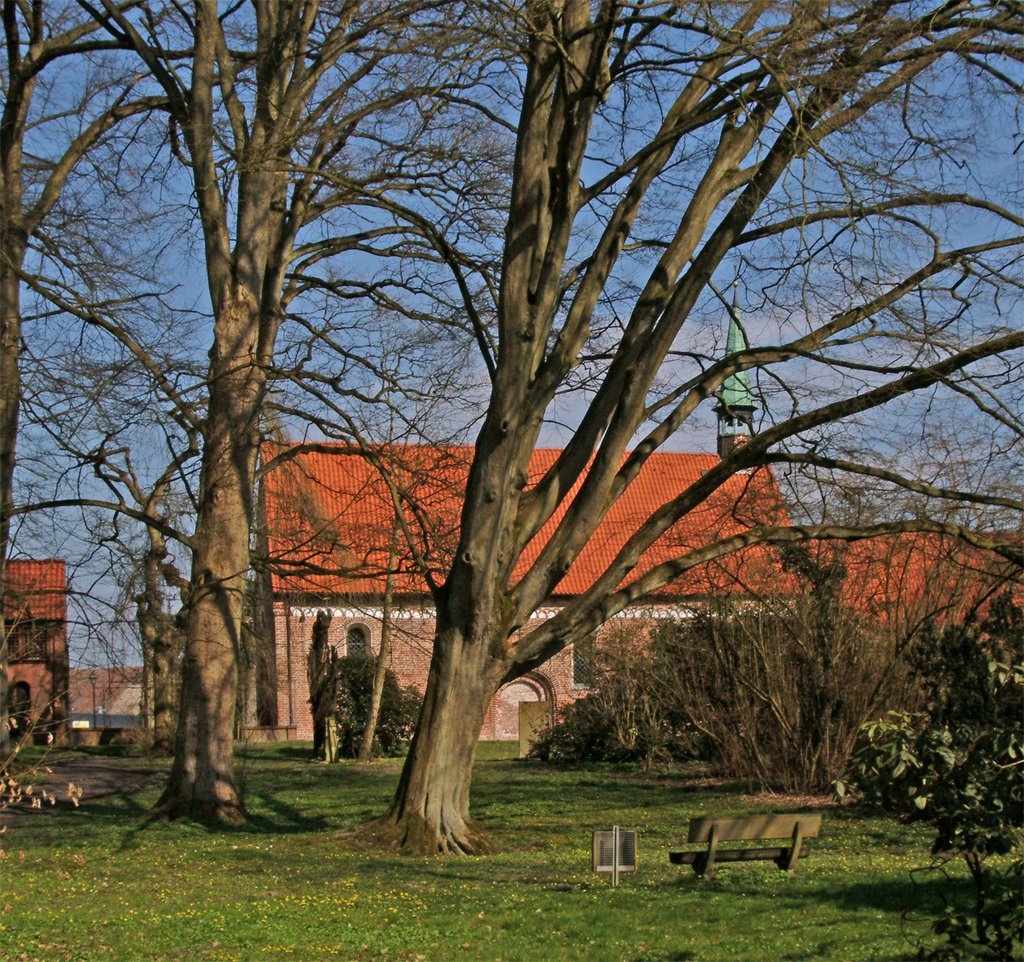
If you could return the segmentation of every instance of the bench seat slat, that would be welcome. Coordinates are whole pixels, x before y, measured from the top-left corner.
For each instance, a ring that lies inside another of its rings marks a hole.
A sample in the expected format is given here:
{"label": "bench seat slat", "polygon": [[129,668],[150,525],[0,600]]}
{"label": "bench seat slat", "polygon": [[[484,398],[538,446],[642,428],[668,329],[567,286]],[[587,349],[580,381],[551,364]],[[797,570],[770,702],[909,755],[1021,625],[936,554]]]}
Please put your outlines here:
{"label": "bench seat slat", "polygon": [[[799,858],[806,857],[808,853],[803,846],[803,840],[818,837],[822,815],[796,814],[775,814],[725,818],[706,817],[690,820],[687,840],[692,843],[707,843],[706,851],[670,852],[669,859],[672,864],[691,865],[696,873],[707,879],[713,878],[716,866],[721,863],[757,861],[763,860],[772,861],[781,869],[792,874]],[[720,843],[731,841],[766,841],[787,839],[789,845],[762,847],[721,848]]]}

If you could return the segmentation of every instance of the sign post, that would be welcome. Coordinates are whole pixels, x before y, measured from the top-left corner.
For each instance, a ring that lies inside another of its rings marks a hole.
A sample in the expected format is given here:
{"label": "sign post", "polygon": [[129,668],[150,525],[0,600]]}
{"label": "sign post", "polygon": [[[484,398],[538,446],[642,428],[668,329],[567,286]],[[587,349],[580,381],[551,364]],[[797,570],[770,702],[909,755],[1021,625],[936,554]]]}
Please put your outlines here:
{"label": "sign post", "polygon": [[613,887],[619,886],[619,877],[622,872],[635,872],[637,867],[637,832],[633,830],[620,830],[617,825],[610,831],[597,831],[593,833],[592,852],[592,869],[599,873],[610,873]]}

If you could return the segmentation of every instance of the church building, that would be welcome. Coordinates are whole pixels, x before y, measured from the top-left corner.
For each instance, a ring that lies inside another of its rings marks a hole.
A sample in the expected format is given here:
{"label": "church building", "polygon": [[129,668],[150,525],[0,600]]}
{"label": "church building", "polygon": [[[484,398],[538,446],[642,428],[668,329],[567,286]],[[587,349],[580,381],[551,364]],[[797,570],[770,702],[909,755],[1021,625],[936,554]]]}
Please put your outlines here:
{"label": "church building", "polygon": [[[392,446],[375,453],[386,463],[392,483],[409,490],[418,506],[416,556],[398,535],[391,489],[367,458],[347,445],[309,445],[267,475],[263,493],[269,573],[273,663],[260,715],[284,737],[311,738],[312,728],[306,665],[318,613],[329,615],[328,642],[339,655],[378,651],[385,622],[390,626],[390,666],[401,684],[425,688],[436,616],[421,570],[424,563],[443,573],[455,543],[462,498],[473,450],[467,447]],[[565,601],[590,587],[632,533],[656,509],[719,462],[715,454],[661,452],[653,455],[611,511],[535,620],[551,617]],[[763,470],[732,477],[716,495],[676,524],[641,560],[641,571],[678,554],[681,547],[695,546],[743,531],[757,522],[786,520],[785,510],[773,474]],[[543,702],[552,721],[560,709],[589,690],[586,655],[568,647],[537,669],[503,687],[494,700],[480,735],[483,740],[517,740],[521,702]],[[733,558],[712,568],[693,572],[648,603],[627,610],[604,629],[643,633],[659,618],[686,618],[703,598],[742,587],[744,558]],[[719,451],[723,457],[749,436],[754,406],[745,372],[729,377],[718,397]],[[537,449],[531,462],[530,477],[539,478],[558,456],[558,449]],[[734,311],[729,323],[728,352],[743,351],[747,344]],[[546,539],[543,529],[526,552],[525,564],[538,553]],[[279,446],[267,450],[268,459],[286,450]]]}

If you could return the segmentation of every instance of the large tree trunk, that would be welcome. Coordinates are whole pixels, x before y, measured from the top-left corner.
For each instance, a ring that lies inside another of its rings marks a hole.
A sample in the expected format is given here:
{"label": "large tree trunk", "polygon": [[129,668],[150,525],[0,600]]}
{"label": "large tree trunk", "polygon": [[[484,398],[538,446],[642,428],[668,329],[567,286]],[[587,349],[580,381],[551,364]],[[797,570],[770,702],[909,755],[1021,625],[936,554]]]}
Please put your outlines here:
{"label": "large tree trunk", "polygon": [[[8,54],[5,65],[5,99],[0,120],[0,600],[4,595],[13,501],[13,485],[21,394],[20,359],[22,342],[20,304],[20,275],[27,246],[27,232],[22,208],[23,194],[22,172],[23,140],[29,105],[35,84],[33,76],[24,77],[18,69],[21,38],[12,5],[4,5],[4,30]],[[4,765],[11,754],[7,631],[0,610],[0,766]]]}
{"label": "large tree trunk", "polygon": [[404,852],[427,854],[483,854],[494,850],[479,824],[469,816],[470,787],[475,750],[484,719],[499,682],[493,670],[494,659],[486,653],[488,646],[462,638],[455,629],[440,629],[435,644],[420,718],[391,808],[370,830]]}
{"label": "large tree trunk", "polygon": [[238,296],[220,312],[216,344],[235,344],[235,356],[213,355],[210,376],[210,398],[201,475],[189,605],[187,611],[187,636],[174,761],[167,785],[154,813],[166,817],[188,816],[202,821],[237,820],[245,814],[236,789],[233,762],[233,738],[244,591],[250,558],[249,539],[254,507],[253,481],[259,440],[258,421],[264,381],[263,374],[248,355],[239,356],[239,350],[252,342],[249,335],[256,325],[256,308]]}

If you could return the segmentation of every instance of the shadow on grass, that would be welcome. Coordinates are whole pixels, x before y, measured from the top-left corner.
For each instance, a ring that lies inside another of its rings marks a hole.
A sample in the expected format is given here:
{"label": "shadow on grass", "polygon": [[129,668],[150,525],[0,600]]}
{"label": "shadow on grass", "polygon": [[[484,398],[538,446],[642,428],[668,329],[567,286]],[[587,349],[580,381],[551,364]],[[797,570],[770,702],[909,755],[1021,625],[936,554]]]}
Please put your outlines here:
{"label": "shadow on grass", "polygon": [[[155,797],[155,791],[140,792],[137,788],[123,792],[112,792],[84,801],[76,809],[64,804],[18,825],[19,833],[42,840],[60,839],[62,844],[73,844],[87,840],[110,839],[122,839],[115,847],[121,851],[135,847],[133,840],[148,825],[148,814]],[[126,832],[121,830],[130,825]]]}
{"label": "shadow on grass", "polygon": [[[605,810],[624,809],[685,809],[689,797],[696,794],[709,795],[708,788],[681,784],[666,784],[630,778],[627,773],[612,771],[600,773],[584,770],[561,770],[553,772],[543,766],[526,768],[506,763],[498,779],[478,779],[474,785],[474,799],[485,819],[491,811],[505,810],[512,814],[521,809],[533,815],[549,810],[554,814],[562,814],[567,806]],[[715,795],[727,796],[740,790],[734,786],[724,785],[713,789]]]}
{"label": "shadow on grass", "polygon": [[308,789],[308,797],[296,804],[284,799],[273,778],[246,779],[244,801],[248,814],[246,821],[236,827],[225,829],[243,834],[266,836],[337,831],[350,828],[379,816],[391,801],[397,779],[397,771],[351,765],[311,765],[306,769],[290,773],[288,784],[294,790],[296,773],[300,776],[304,788]]}
{"label": "shadow on grass", "polygon": [[636,957],[632,962],[688,962],[698,957],[690,950],[683,950],[681,951],[669,951],[665,953],[650,954],[646,954]]}
{"label": "shadow on grass", "polygon": [[168,824],[182,826],[186,832],[203,831],[206,835],[232,837],[252,837],[281,836],[322,833],[331,826],[324,815],[305,812],[269,793],[250,796],[258,810],[248,813],[244,821],[236,825],[228,823],[202,823],[183,818],[170,823],[152,815],[151,804],[142,805],[132,798],[126,796],[120,809],[114,799],[104,807],[97,803],[89,806],[88,813],[102,818],[109,817],[123,825],[127,819],[134,823],[122,833],[118,851],[129,851],[138,847],[140,838],[152,830],[166,830]]}
{"label": "shadow on grass", "polygon": [[938,915],[954,890],[966,892],[967,880],[951,880],[933,872],[907,870],[904,878],[853,883],[814,880],[803,886],[783,887],[766,887],[751,883],[732,872],[753,872],[751,868],[737,869],[721,868],[717,880],[710,883],[690,872],[677,879],[663,883],[665,888],[701,892],[709,898],[727,900],[741,897],[747,905],[752,901],[769,901],[784,911],[799,912],[813,902],[826,902],[854,913],[867,911],[882,912],[891,916],[929,918]]}
{"label": "shadow on grass", "polygon": [[[907,949],[891,955],[871,956],[881,962],[901,962],[914,957],[917,947],[934,943],[933,923],[941,914],[957,889],[957,900],[967,899],[969,882],[963,879],[952,882],[933,873],[907,869],[904,878],[853,883],[816,881],[791,888],[766,887],[730,875],[733,870],[724,868],[715,882],[709,883],[691,874],[665,883],[657,888],[675,888],[683,892],[700,892],[704,903],[714,900],[722,905],[761,919],[768,903],[771,912],[797,920],[820,904],[864,918],[874,917],[874,926],[899,931]],[[775,956],[780,962],[817,957],[842,957],[850,955],[852,946],[834,939],[823,939],[809,956],[806,951]],[[670,961],[690,956],[668,953],[642,957],[638,962]]]}
{"label": "shadow on grass", "polygon": [[221,829],[227,834],[262,836],[325,832],[329,826],[328,820],[324,815],[310,813],[284,801],[279,797],[271,793],[250,794],[251,803],[250,811],[245,821],[236,826],[225,826]]}
{"label": "shadow on grass", "polygon": [[312,743],[306,742],[281,742],[277,743],[256,743],[256,745],[240,743],[236,746],[235,760],[237,764],[241,764],[248,760],[264,762],[273,761],[281,761],[298,762],[314,760]]}

